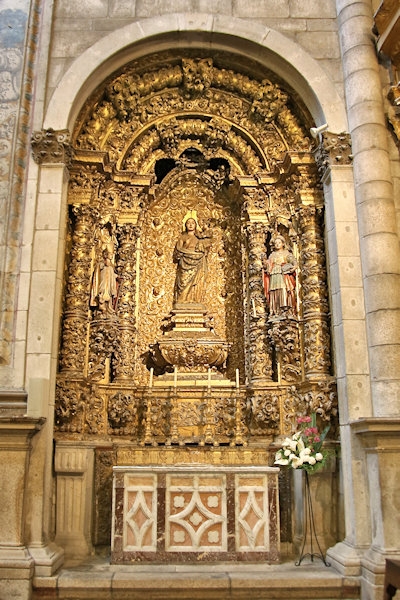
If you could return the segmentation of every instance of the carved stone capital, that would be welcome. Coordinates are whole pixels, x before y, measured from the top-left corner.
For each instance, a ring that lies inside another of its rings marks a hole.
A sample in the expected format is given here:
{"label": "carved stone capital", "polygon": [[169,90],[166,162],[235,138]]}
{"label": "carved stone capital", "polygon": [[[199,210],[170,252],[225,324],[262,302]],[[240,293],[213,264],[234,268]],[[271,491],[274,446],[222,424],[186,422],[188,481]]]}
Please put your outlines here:
{"label": "carved stone capital", "polygon": [[68,130],[64,130],[56,131],[50,128],[49,129],[34,132],[31,139],[32,151],[34,160],[39,164],[54,164],[63,163],[67,166],[69,166],[73,157],[73,149],[70,143],[70,134]]}
{"label": "carved stone capital", "polygon": [[334,134],[330,132],[324,132],[321,136],[321,140],[319,145],[314,154],[320,176],[323,177],[328,168],[339,165],[350,165],[353,159],[351,138],[349,133],[345,132]]}

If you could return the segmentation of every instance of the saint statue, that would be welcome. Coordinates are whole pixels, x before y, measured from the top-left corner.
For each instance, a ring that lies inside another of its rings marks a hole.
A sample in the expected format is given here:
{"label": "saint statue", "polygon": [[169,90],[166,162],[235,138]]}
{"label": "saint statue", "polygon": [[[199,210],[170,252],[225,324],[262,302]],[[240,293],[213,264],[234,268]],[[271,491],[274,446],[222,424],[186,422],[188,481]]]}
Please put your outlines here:
{"label": "saint statue", "polygon": [[203,233],[198,223],[196,211],[191,210],[184,216],[182,232],[176,243],[174,251],[174,260],[177,264],[177,268],[174,292],[174,304],[191,303],[202,303],[204,299],[207,270],[207,254],[211,244],[212,232],[208,231]]}
{"label": "saint statue", "polygon": [[108,251],[111,262],[114,263],[114,258],[116,250],[118,244],[117,239],[115,233],[115,224],[112,219],[112,217],[107,217],[111,220],[106,220],[102,221],[100,225],[96,230],[95,234],[96,254],[100,256],[104,251]]}
{"label": "saint statue", "polygon": [[102,260],[100,260],[96,266],[93,274],[90,299],[90,306],[97,307],[103,312],[113,312],[115,307],[115,303],[117,296],[117,291],[118,287],[117,282],[117,276],[114,270],[109,251],[105,249],[102,254]]}
{"label": "saint statue", "polygon": [[296,315],[296,277],[297,261],[286,245],[286,241],[284,237],[278,234],[273,240],[275,250],[263,261],[264,273],[263,277],[264,283],[264,289],[269,307],[269,312],[271,316],[285,314],[283,313]]}

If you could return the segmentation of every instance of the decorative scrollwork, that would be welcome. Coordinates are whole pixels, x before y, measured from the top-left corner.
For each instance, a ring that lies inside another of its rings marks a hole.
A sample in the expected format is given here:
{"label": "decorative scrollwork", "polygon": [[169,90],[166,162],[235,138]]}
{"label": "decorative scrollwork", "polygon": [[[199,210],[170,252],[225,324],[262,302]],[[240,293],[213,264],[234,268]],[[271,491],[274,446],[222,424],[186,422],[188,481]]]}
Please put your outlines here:
{"label": "decorative scrollwork", "polygon": [[[336,385],[332,379],[326,379],[326,380],[299,388],[291,387],[290,389],[291,397],[290,395],[292,405],[297,416],[307,414],[316,413],[323,422],[330,422],[335,423],[335,418],[338,412],[338,403]],[[297,424],[293,423],[293,428],[296,428]]]}
{"label": "decorative scrollwork", "polygon": [[65,380],[59,378],[56,388],[55,426],[57,430],[61,432],[80,433],[83,429],[82,417],[84,413],[85,405],[87,398],[86,390],[79,385],[79,383]]}
{"label": "decorative scrollwork", "polygon": [[92,322],[90,332],[89,347],[88,370],[89,377],[95,381],[109,380],[110,374],[110,362],[115,351],[116,345],[118,339],[119,333],[115,318],[105,316]]}
{"label": "decorative scrollwork", "polygon": [[73,157],[73,149],[70,142],[70,134],[68,130],[64,130],[56,131],[50,128],[46,130],[37,131],[33,133],[31,141],[33,158],[39,164],[46,164],[63,163],[68,166],[71,162]]}
{"label": "decorative scrollwork", "polygon": [[107,411],[109,427],[109,433],[120,435],[133,434],[135,429],[137,428],[138,416],[137,404],[133,395],[120,392],[109,398]]}
{"label": "decorative scrollwork", "polygon": [[250,397],[251,409],[251,428],[250,430],[253,435],[269,435],[279,433],[280,415],[280,394],[272,392],[260,392],[255,393]]}
{"label": "decorative scrollwork", "polygon": [[297,320],[288,318],[290,319],[282,319],[268,322],[268,335],[277,354],[277,360],[279,365],[281,378],[283,381],[290,382],[301,379],[300,341],[299,338],[299,329]]}
{"label": "decorative scrollwork", "polygon": [[106,401],[104,394],[92,387],[91,394],[87,396],[85,415],[85,427],[88,433],[94,435],[103,435],[106,433],[105,420],[104,416]]}
{"label": "decorative scrollwork", "polygon": [[185,97],[190,98],[197,97],[205,94],[208,89],[210,88],[212,81],[213,62],[211,58],[197,59],[183,58],[182,63],[183,79],[182,83]]}
{"label": "decorative scrollwork", "polygon": [[[70,207],[60,361],[56,407],[56,434],[88,439],[126,438],[136,445],[186,444],[243,445],[291,433],[297,414],[314,411],[324,420],[335,419],[336,391],[331,379],[329,311],[323,230],[322,191],[305,124],[288,92],[264,75],[259,80],[240,71],[240,67],[227,70],[214,56],[189,54],[178,57],[171,52],[132,62],[124,71],[110,77],[82,109],[73,137],[76,153],[71,155],[68,200]],[[176,307],[174,250],[186,212],[196,210],[202,230],[212,230],[213,236],[207,254],[206,292],[196,307],[181,311]],[[263,281],[263,263],[277,233],[283,235],[292,252],[295,277],[293,311],[272,314]],[[116,285],[107,310],[100,310],[98,301],[91,302],[96,270],[107,251],[111,276]],[[59,160],[63,151],[68,161],[68,140],[51,133],[38,135],[37,148],[43,159]],[[330,140],[336,163],[343,164],[347,141],[338,136],[337,144]],[[172,386],[174,366],[179,370],[180,385]],[[240,385],[234,381],[237,368],[240,372]]]}
{"label": "decorative scrollwork", "polygon": [[251,112],[256,113],[268,123],[269,123],[275,120],[280,112],[286,107],[288,100],[288,95],[277,86],[266,80],[264,80],[259,87],[256,96],[253,101]]}

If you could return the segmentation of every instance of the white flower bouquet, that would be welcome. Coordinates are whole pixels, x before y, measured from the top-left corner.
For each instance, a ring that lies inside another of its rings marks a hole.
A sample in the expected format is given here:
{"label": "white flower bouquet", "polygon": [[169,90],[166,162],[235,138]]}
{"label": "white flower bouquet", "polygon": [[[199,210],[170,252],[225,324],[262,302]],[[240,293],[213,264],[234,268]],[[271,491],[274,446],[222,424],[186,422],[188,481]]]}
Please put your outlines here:
{"label": "white flower bouquet", "polygon": [[322,446],[331,425],[327,425],[321,434],[316,425],[316,416],[315,413],[311,416],[298,417],[297,421],[301,429],[290,438],[285,438],[282,444],[282,448],[277,451],[274,464],[282,466],[289,466],[295,469],[303,469],[310,473],[314,472],[320,468],[325,464],[327,457],[327,453],[322,451]]}

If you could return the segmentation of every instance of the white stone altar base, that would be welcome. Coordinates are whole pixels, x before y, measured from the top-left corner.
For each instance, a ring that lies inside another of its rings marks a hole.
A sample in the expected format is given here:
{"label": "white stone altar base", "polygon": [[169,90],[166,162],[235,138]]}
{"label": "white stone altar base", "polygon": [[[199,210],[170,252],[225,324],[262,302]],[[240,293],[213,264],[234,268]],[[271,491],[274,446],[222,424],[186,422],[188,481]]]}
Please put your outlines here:
{"label": "white stone altar base", "polygon": [[111,560],[113,564],[140,562],[165,562],[169,561],[188,562],[244,561],[273,563],[279,560],[279,533],[278,468],[262,466],[251,467],[193,465],[189,466],[117,466],[113,468],[113,521],[111,551]]}

